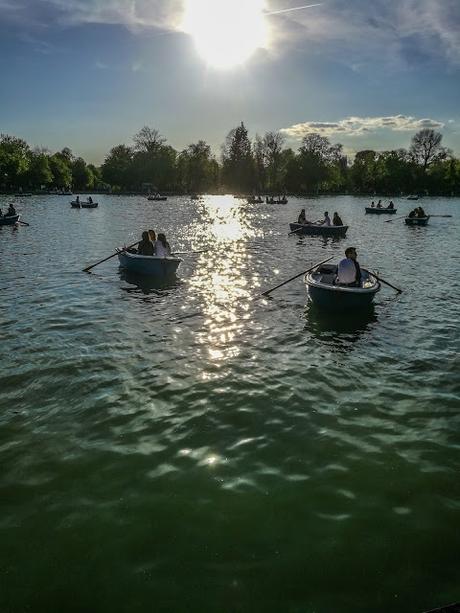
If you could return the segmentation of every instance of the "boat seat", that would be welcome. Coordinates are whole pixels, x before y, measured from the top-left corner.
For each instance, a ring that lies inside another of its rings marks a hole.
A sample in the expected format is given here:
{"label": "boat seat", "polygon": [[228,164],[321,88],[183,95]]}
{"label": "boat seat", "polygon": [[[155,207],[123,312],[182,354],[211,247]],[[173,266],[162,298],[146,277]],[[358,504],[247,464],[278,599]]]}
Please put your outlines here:
{"label": "boat seat", "polygon": [[331,274],[336,275],[338,271],[338,266],[334,264],[324,264],[319,267],[318,272],[324,275],[328,275]]}
{"label": "boat seat", "polygon": [[330,285],[335,285],[336,275],[335,273],[322,273],[321,276],[321,283],[327,284]]}

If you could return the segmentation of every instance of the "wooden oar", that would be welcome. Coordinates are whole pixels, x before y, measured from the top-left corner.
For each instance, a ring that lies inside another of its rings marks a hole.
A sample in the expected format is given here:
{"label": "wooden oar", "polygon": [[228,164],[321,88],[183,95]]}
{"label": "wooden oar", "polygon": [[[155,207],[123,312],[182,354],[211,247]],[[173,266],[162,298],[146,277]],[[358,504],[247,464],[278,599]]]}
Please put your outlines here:
{"label": "wooden oar", "polygon": [[391,222],[397,220],[397,219],[401,219],[407,217],[407,215],[403,215],[405,216],[400,216],[386,220],[385,219],[385,223]]}
{"label": "wooden oar", "polygon": [[201,250],[194,251],[176,252],[172,252],[171,255],[175,256],[179,255],[183,255],[196,254],[204,253],[210,250],[211,249],[205,249]]}
{"label": "wooden oar", "polygon": [[318,266],[319,266],[329,261],[334,257],[336,256],[331,256],[325,260],[315,264],[311,267],[305,271],[302,272],[296,275],[276,286],[266,291],[261,294],[263,296],[267,296],[276,289],[305,274],[309,272]]}
{"label": "wooden oar", "polygon": [[364,268],[361,269],[363,270],[369,274],[382,283],[387,285],[395,290],[399,293],[402,293],[402,290],[396,287],[390,283],[384,280],[378,276],[374,273]]}
{"label": "wooden oar", "polygon": [[[83,272],[88,272],[93,268],[98,265],[118,255],[118,251],[113,254],[101,260],[90,266],[83,269]],[[137,241],[131,245],[123,249],[123,251],[134,247],[140,243],[142,241],[139,241],[141,240]]]}
{"label": "wooden oar", "polygon": [[304,228],[300,227],[299,228],[295,230],[288,233],[288,236],[293,235],[291,234],[295,234]]}
{"label": "wooden oar", "polygon": [[434,214],[428,216],[430,217],[434,217],[449,218],[453,217],[453,215],[449,214]]}
{"label": "wooden oar", "polygon": [[27,226],[30,226],[30,224],[26,222],[24,222],[20,220],[19,219],[17,223]]}

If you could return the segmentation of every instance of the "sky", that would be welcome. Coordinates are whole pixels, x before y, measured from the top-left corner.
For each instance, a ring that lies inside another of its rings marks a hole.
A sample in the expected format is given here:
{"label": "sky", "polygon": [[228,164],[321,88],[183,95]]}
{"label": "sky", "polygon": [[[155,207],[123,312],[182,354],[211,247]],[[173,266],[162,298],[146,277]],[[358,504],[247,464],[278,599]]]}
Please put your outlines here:
{"label": "sky", "polygon": [[55,151],[67,146],[90,162],[101,163],[112,146],[132,143],[132,136],[145,125],[158,129],[171,145],[179,150],[200,139],[207,141],[218,156],[227,132],[243,120],[251,136],[280,129],[295,150],[306,133],[315,131],[342,145],[348,154],[364,149],[385,150],[409,146],[413,134],[425,126],[443,132],[443,144],[460,157],[460,0],[311,0],[155,0],[0,0],[0,132],[22,137],[30,144]]}

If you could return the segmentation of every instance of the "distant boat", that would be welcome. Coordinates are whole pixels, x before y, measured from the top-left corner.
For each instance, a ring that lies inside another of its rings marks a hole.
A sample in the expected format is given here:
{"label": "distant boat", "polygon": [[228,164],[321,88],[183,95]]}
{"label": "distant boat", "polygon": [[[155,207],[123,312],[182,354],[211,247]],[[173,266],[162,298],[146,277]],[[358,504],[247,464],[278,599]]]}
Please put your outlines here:
{"label": "distant boat", "polygon": [[98,204],[98,202],[78,201],[71,201],[71,204],[70,202],[72,208],[97,208]]}
{"label": "distant boat", "polygon": [[304,280],[308,290],[309,296],[313,304],[322,309],[347,312],[359,309],[369,308],[373,301],[375,294],[379,291],[381,286],[377,279],[367,272],[362,270],[362,281],[360,286],[354,287],[339,285],[335,284],[337,276],[337,265],[329,264],[323,264],[315,270],[305,275]]}
{"label": "distant boat", "polygon": [[428,223],[430,217],[429,215],[425,217],[406,217],[405,220],[405,224],[411,226],[426,226]]}
{"label": "distant boat", "polygon": [[203,197],[201,196],[196,194],[192,194],[191,196],[190,194],[190,199],[193,200],[199,200]]}
{"label": "distant boat", "polygon": [[118,249],[118,257],[121,267],[126,269],[131,272],[156,277],[165,277],[173,275],[177,270],[182,261],[180,258],[170,257],[143,256],[143,255],[132,254],[124,250]]}
{"label": "distant boat", "polygon": [[266,199],[266,203],[269,204],[287,204],[288,200],[286,197],[275,199],[272,197],[268,197],[267,195]]}
{"label": "distant boat", "polygon": [[419,199],[419,195],[409,195],[408,197],[407,195],[407,200],[417,200]]}
{"label": "distant boat", "polygon": [[18,215],[2,216],[0,218],[0,226],[7,225],[13,225],[19,222],[20,218],[20,214],[16,214]]}
{"label": "distant boat", "polygon": [[260,196],[256,198],[257,197],[254,196],[246,198],[248,204],[258,204],[263,203],[263,199]]}
{"label": "distant boat", "polygon": [[397,208],[380,207],[382,208],[372,207],[365,207],[365,213],[368,214],[394,214],[397,212]]}
{"label": "distant boat", "polygon": [[150,201],[166,201],[168,197],[164,196],[156,195],[151,195],[146,198]]}
{"label": "distant boat", "polygon": [[348,225],[338,226],[331,226],[316,224],[307,224],[291,223],[290,228],[291,232],[295,232],[299,235],[312,235],[329,236],[344,237],[348,229]]}

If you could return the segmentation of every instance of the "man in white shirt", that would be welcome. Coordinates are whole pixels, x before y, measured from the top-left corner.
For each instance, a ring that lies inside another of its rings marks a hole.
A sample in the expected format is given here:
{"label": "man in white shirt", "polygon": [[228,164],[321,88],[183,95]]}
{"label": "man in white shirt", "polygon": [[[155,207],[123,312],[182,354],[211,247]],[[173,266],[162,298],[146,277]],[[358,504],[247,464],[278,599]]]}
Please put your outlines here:
{"label": "man in white shirt", "polygon": [[331,226],[331,221],[328,212],[325,212],[324,215],[324,220],[323,220],[321,225]]}
{"label": "man in white shirt", "polygon": [[338,268],[337,284],[357,287],[361,287],[361,272],[359,264],[356,258],[357,254],[355,247],[348,247],[345,251],[345,258],[340,261]]}

